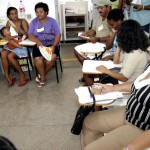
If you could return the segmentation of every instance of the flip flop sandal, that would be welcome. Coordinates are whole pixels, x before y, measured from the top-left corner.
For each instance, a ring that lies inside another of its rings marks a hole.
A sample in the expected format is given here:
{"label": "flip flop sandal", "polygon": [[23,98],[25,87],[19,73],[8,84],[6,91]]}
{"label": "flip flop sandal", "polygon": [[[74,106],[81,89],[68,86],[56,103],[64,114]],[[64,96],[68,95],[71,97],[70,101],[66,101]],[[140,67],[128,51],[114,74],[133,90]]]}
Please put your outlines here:
{"label": "flip flop sandal", "polygon": [[41,77],[39,73],[38,75],[35,79],[35,80],[38,84],[41,80]]}
{"label": "flip flop sandal", "polygon": [[39,82],[38,85],[39,88],[43,87],[45,84],[45,82]]}
{"label": "flip flop sandal", "polygon": [[25,79],[24,81],[20,82],[19,82],[18,86],[21,87],[25,85],[26,85],[29,80],[30,79]]}
{"label": "flip flop sandal", "polygon": [[10,79],[13,81],[11,82],[15,83],[16,82],[16,78],[14,77]]}
{"label": "flip flop sandal", "polygon": [[14,85],[14,81],[13,83],[12,80],[10,82],[6,81],[8,82],[8,87],[12,87]]}

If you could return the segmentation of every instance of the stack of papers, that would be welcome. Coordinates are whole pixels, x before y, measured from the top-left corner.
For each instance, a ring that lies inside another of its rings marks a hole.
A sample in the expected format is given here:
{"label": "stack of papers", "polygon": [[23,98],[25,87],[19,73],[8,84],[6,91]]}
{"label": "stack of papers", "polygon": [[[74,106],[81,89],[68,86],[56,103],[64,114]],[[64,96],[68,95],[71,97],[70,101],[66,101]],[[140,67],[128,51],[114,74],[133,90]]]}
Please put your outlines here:
{"label": "stack of papers", "polygon": [[[99,95],[95,95],[96,103],[97,104],[108,104],[112,102],[116,99],[121,98],[123,98],[123,96],[122,92],[110,92],[108,93]],[[75,93],[76,93],[79,99],[79,103],[82,104],[91,104],[93,103],[93,99],[90,95],[88,88],[89,87],[80,87],[75,89]]]}
{"label": "stack of papers", "polygon": [[39,46],[39,48],[40,52],[45,59],[49,61],[51,60],[52,56],[52,48],[51,47]]}

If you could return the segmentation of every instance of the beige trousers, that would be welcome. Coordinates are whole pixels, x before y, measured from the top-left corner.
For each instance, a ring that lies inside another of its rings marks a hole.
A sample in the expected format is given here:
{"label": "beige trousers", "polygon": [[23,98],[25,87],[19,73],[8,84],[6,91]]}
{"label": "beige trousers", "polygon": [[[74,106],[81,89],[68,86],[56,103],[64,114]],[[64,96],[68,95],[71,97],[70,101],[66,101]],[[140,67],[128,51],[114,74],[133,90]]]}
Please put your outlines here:
{"label": "beige trousers", "polygon": [[[120,150],[125,146],[129,144],[133,139],[143,132],[142,130],[133,125],[129,123],[125,120],[125,107],[118,107],[120,108],[110,110],[100,111],[92,113],[86,117],[83,124],[82,135],[81,135],[83,140],[84,148],[84,150]],[[105,136],[104,135],[103,137],[104,133],[106,133]]]}

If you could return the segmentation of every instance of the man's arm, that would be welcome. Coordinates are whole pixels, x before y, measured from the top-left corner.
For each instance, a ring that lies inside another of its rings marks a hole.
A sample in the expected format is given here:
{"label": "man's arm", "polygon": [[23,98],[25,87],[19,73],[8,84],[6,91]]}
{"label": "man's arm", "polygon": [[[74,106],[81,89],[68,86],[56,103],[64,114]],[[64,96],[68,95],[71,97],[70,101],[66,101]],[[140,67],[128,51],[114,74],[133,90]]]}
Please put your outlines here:
{"label": "man's arm", "polygon": [[118,9],[122,9],[123,4],[123,0],[119,0]]}
{"label": "man's arm", "polygon": [[141,5],[136,5],[137,9],[137,11],[148,10],[150,10],[150,5],[145,6]]}
{"label": "man's arm", "polygon": [[89,40],[90,42],[95,43],[97,42],[106,43],[110,37],[111,36],[108,36],[104,37],[100,37],[102,38],[98,37],[91,37]]}
{"label": "man's arm", "polygon": [[[144,132],[136,138],[134,138],[136,139],[132,141],[128,146],[129,149],[132,150],[143,150],[149,147],[150,147],[150,130],[148,130]],[[121,150],[125,150],[128,148],[124,148]]]}
{"label": "man's arm", "polygon": [[94,36],[96,33],[96,31],[92,29],[88,30],[90,31],[85,32],[82,34],[80,35],[83,36],[94,37]]}

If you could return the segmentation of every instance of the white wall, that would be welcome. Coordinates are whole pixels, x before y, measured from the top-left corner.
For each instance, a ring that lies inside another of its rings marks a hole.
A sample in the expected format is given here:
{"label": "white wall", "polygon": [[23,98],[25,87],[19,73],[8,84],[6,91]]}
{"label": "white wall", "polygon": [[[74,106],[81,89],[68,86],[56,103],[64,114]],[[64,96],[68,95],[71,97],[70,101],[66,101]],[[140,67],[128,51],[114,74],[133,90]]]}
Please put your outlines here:
{"label": "white wall", "polygon": [[[34,17],[35,17],[34,7],[36,3],[41,2],[41,1],[48,4],[50,12],[49,10],[49,16],[53,17],[53,18],[57,19],[56,13],[55,10],[55,3],[58,1],[54,0],[22,0],[22,1],[24,5],[26,10],[26,14],[31,14],[33,18]],[[14,7],[16,7],[19,11],[19,5],[20,1],[18,0],[0,0],[0,11],[1,9],[0,13],[0,17],[6,17],[6,13],[8,2],[10,2],[10,4]]]}

